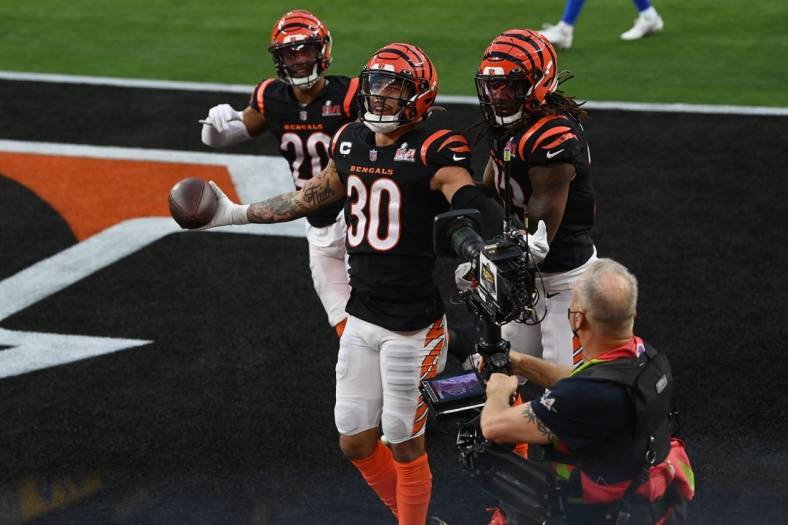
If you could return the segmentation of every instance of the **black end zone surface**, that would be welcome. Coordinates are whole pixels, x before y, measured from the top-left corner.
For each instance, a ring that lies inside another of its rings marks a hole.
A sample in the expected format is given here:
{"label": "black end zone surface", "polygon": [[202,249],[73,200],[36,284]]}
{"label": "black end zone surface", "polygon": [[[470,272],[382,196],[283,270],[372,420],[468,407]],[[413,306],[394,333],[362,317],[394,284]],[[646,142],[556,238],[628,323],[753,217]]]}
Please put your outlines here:
{"label": "black end zone surface", "polygon": [[[98,494],[38,519],[45,523],[390,523],[386,512],[338,450],[333,423],[333,368],[337,344],[311,287],[304,240],[224,234],[176,234],[166,238],[5,321],[1,328],[149,339],[152,345],[0,381],[0,462],[6,496],[25,476],[64,477],[98,470],[104,483]],[[671,354],[684,433],[698,479],[698,498],[690,510],[693,523],[782,523],[788,486],[785,403],[780,386],[788,372],[783,353],[787,333],[783,321],[786,255],[780,241],[786,214],[786,157],[780,140],[788,129],[787,119],[758,117],[596,112],[588,123],[598,204],[597,245],[600,255],[618,258],[638,275],[641,293],[637,332]],[[244,105],[246,96],[24,83],[0,82],[0,96],[14,103],[0,107],[0,138],[199,150],[199,125],[191,123],[220,101]],[[456,465],[451,425],[433,427],[429,443],[435,490],[432,511],[452,524],[483,523],[487,499]],[[51,124],[37,126],[18,117],[56,91],[66,102]],[[5,233],[45,253],[56,250],[25,218]],[[438,115],[430,125],[466,127],[478,117],[476,108],[462,107]],[[34,217],[24,200],[7,199],[0,215]],[[275,146],[267,138],[235,150],[275,154]],[[68,122],[86,102],[94,107],[76,133]],[[439,277],[448,296],[451,280],[451,264],[441,263]]]}

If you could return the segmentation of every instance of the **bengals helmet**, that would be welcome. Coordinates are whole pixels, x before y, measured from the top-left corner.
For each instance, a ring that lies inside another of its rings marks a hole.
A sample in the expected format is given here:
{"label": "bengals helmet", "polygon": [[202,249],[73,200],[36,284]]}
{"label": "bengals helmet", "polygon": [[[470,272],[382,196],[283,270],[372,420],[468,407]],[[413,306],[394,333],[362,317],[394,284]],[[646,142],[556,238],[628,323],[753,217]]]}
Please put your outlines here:
{"label": "bengals helmet", "polygon": [[360,105],[363,110],[360,120],[374,132],[389,133],[402,126],[419,121],[427,117],[437,95],[438,87],[438,77],[436,68],[424,51],[414,45],[403,43],[392,43],[375,52],[364,67],[360,75]]}
{"label": "bengals helmet", "polygon": [[484,53],[476,78],[477,93],[484,118],[494,127],[509,127],[523,120],[541,106],[548,94],[556,90],[558,82],[556,53],[551,43],[538,32],[525,29],[510,29],[495,37]]}
{"label": "bengals helmet", "polygon": [[310,12],[305,10],[293,10],[283,15],[273,26],[268,50],[271,54],[279,77],[292,86],[301,89],[307,89],[314,85],[328,68],[332,59],[331,55],[332,39],[328,28],[314,15]]}

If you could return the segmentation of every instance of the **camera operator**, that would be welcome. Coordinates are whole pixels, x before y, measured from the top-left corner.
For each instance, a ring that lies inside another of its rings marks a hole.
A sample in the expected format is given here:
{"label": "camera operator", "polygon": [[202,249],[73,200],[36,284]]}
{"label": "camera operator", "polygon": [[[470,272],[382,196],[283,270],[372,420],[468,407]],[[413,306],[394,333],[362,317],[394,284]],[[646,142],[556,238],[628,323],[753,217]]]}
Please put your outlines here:
{"label": "camera operator", "polygon": [[[481,429],[485,438],[493,442],[543,444],[544,458],[549,461],[558,482],[560,501],[568,523],[661,523],[666,516],[676,518],[694,494],[694,478],[681,442],[668,436],[669,401],[672,378],[664,355],[658,354],[633,333],[637,296],[637,280],[625,267],[610,259],[600,259],[592,262],[574,284],[568,314],[570,328],[582,345],[583,363],[576,369],[514,351],[510,353],[512,372],[548,388],[542,397],[520,406],[510,406],[509,401],[517,390],[517,377],[493,373],[487,384],[487,401],[481,413]],[[657,375],[656,388],[638,390],[640,382],[631,387],[615,381],[615,371],[628,366],[630,371],[639,364],[659,361],[652,356],[662,358],[664,375]],[[647,409],[639,404],[638,397],[661,394],[664,389],[665,395],[656,402],[648,400]],[[645,434],[638,429],[649,418],[659,430],[650,430]],[[528,458],[535,456],[532,446]]]}

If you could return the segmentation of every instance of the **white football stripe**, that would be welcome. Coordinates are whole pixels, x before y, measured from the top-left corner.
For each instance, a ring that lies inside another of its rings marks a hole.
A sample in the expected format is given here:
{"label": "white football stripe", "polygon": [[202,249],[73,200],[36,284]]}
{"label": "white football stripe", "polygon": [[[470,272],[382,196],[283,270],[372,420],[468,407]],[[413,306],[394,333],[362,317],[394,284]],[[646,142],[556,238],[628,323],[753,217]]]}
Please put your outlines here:
{"label": "white football stripe", "polygon": [[[0,79],[12,80],[97,85],[147,89],[163,89],[239,93],[250,94],[254,86],[248,85],[175,81],[89,76],[21,72],[9,71],[0,71]],[[727,105],[713,105],[678,103],[640,103],[617,101],[588,101],[585,106],[587,109],[645,112],[660,112],[683,113],[755,115],[770,116],[788,116],[788,108],[778,107]],[[478,105],[478,99],[472,96],[439,95],[435,103]]]}
{"label": "white football stripe", "polygon": [[138,347],[153,342],[144,340],[81,336],[7,330],[0,328],[0,346],[12,346],[10,349],[0,350],[0,379],[14,376],[122,350]]}

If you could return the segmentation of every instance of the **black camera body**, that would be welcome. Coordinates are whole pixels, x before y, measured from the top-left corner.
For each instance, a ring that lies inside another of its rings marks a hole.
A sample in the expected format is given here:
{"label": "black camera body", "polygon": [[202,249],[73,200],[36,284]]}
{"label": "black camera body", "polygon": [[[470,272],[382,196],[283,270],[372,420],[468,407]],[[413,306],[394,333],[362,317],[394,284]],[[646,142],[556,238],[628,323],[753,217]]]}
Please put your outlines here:
{"label": "black camera body", "polygon": [[484,241],[478,233],[481,229],[480,213],[476,210],[453,210],[436,216],[434,226],[434,247],[437,255],[453,257],[459,256],[471,264],[472,285],[470,289],[459,293],[473,311],[487,321],[498,326],[514,321],[525,322],[534,320],[536,316],[533,306],[538,297],[530,253],[521,230],[513,225],[509,225],[500,236]]}

